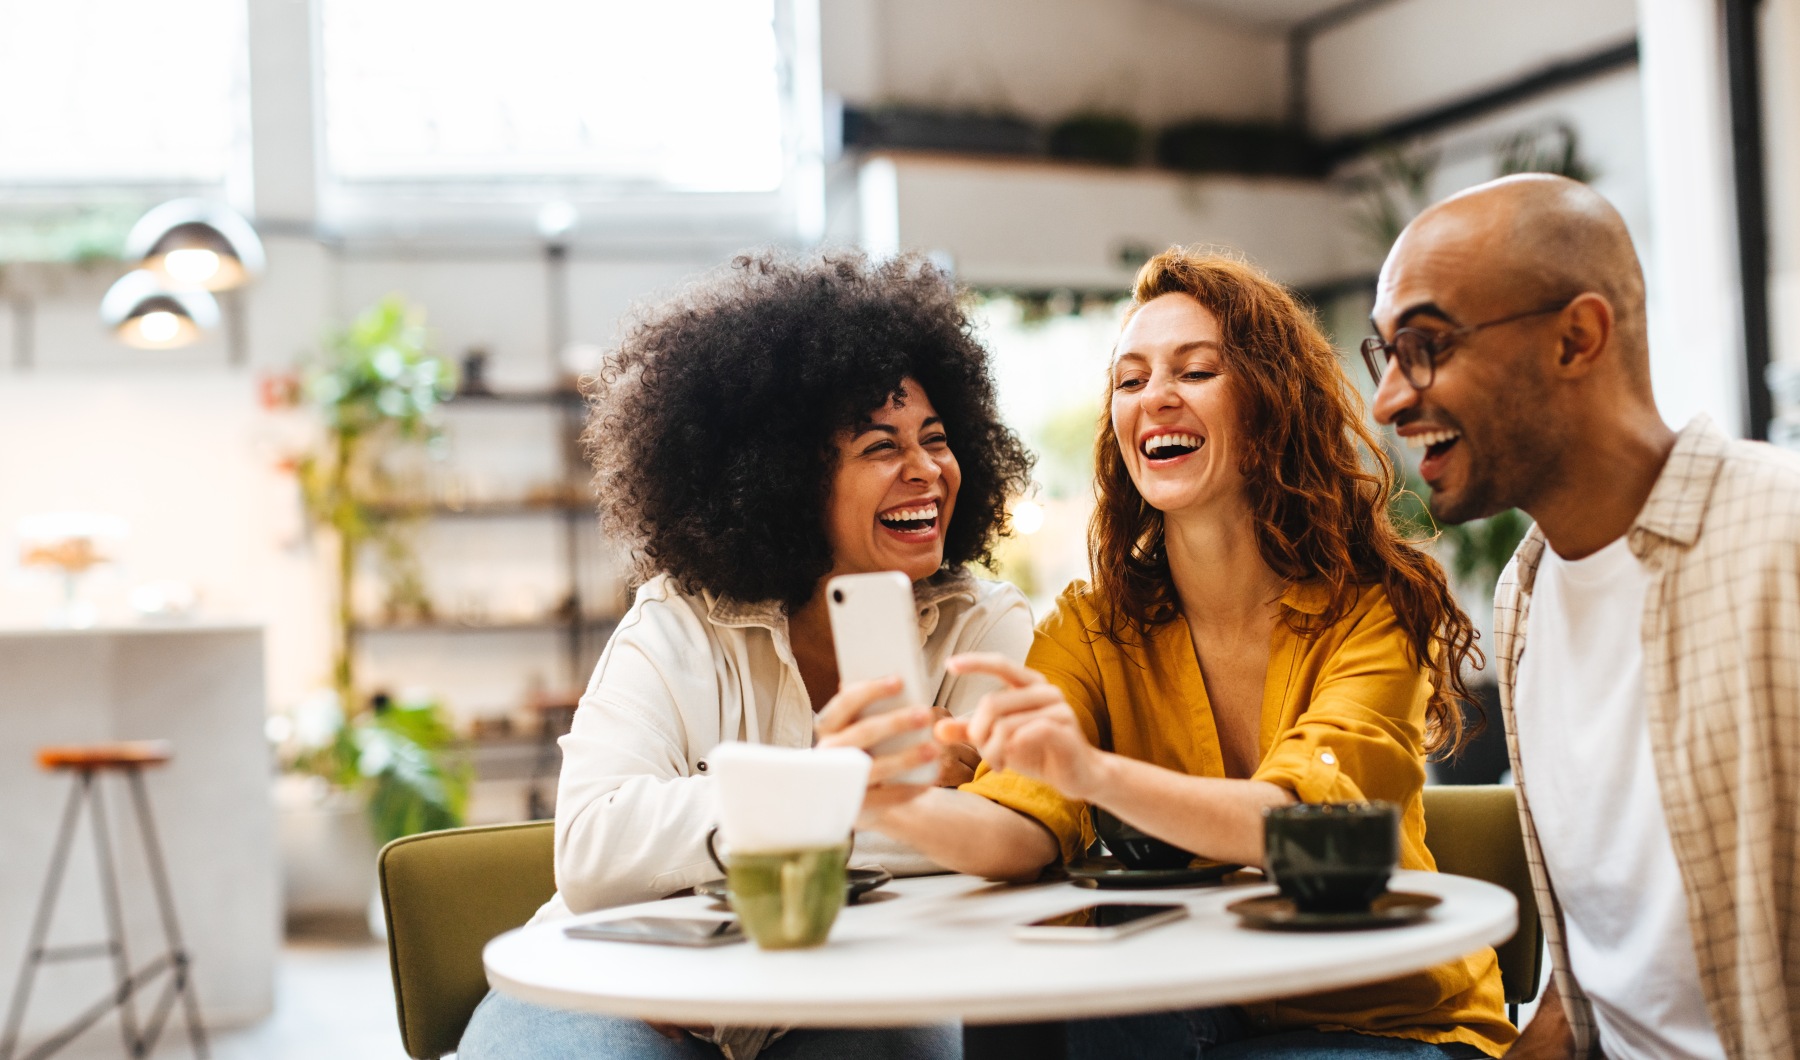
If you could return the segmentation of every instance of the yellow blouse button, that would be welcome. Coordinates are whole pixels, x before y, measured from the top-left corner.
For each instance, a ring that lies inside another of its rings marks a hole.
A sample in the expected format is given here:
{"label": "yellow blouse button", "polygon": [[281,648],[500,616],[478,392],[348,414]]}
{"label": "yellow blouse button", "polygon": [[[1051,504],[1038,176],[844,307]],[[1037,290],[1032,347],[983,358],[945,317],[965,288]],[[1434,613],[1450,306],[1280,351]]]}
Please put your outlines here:
{"label": "yellow blouse button", "polygon": [[1320,761],[1326,765],[1332,765],[1336,763],[1336,757],[1330,752],[1323,752],[1320,757]]}

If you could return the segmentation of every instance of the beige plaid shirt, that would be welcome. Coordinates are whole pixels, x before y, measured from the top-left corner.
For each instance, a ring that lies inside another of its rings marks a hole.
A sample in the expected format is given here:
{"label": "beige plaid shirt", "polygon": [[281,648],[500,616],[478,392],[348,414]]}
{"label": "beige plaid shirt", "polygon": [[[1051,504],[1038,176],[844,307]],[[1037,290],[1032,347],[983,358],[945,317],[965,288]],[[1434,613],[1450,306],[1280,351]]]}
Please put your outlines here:
{"label": "beige plaid shirt", "polygon": [[[1629,546],[1651,576],[1642,621],[1644,680],[1653,755],[1667,823],[1687,898],[1688,918],[1707,1007],[1729,1058],[1794,1058],[1800,1021],[1800,456],[1762,444],[1731,440],[1702,415],[1686,426],[1628,535]],[[1598,1052],[1592,1008],[1570,971],[1560,912],[1529,811],[1530,763],[1520,762],[1512,699],[1536,573],[1547,541],[1534,525],[1496,588],[1495,646],[1503,712],[1532,875],[1554,967],[1581,1057]]]}

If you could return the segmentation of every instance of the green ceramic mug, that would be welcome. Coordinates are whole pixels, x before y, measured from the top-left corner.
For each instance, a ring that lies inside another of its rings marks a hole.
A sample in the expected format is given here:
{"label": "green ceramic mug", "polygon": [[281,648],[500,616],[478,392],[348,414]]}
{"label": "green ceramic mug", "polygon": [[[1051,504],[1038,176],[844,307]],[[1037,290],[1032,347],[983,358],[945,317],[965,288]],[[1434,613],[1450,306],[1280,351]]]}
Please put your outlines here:
{"label": "green ceramic mug", "polygon": [[830,846],[766,852],[729,852],[722,858],[715,846],[716,828],[707,834],[708,853],[726,876],[729,902],[748,936],[763,949],[795,949],[822,946],[846,899],[850,841]]}
{"label": "green ceramic mug", "polygon": [[1265,867],[1281,891],[1302,912],[1362,912],[1386,891],[1387,883],[1398,862],[1400,839],[1398,806],[1384,801],[1346,803],[1294,804],[1264,811]]}

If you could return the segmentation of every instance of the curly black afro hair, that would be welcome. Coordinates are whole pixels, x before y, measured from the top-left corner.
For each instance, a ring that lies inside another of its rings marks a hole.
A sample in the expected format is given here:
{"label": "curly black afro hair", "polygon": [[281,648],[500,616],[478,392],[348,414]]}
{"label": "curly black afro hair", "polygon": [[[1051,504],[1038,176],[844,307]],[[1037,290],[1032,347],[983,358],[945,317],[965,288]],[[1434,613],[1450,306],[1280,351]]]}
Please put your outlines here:
{"label": "curly black afro hair", "polygon": [[808,600],[833,564],[823,519],[836,457],[833,436],[897,397],[909,376],[923,388],[942,419],[963,478],[943,544],[946,568],[988,559],[995,541],[1008,532],[1006,502],[1028,485],[1032,457],[999,418],[986,349],[974,338],[950,278],[920,256],[900,256],[875,263],[856,251],[800,256],[769,252],[738,257],[726,268],[641,316],[589,386],[590,414],[582,443],[595,468],[603,526],[632,546],[640,577],[667,571],[685,588],[742,600],[777,600],[794,609]]}

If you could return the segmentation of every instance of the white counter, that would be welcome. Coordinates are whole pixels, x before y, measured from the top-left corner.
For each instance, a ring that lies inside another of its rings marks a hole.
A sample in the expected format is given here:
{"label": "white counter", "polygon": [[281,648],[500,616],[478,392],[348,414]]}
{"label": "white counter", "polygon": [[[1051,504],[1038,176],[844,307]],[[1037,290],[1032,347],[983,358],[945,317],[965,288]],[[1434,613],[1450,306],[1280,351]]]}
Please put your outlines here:
{"label": "white counter", "polygon": [[[281,925],[279,872],[270,789],[272,763],[263,733],[265,717],[262,628],[256,624],[170,623],[82,630],[0,629],[0,821],[0,1004],[11,998],[72,778],[37,768],[34,754],[40,745],[165,738],[173,743],[173,761],[144,773],[203,1015],[209,1026],[244,1025],[270,1013]],[[101,776],[124,898],[128,946],[134,968],[159,950],[161,937],[135,820],[121,778]],[[44,966],[36,980],[25,1033],[28,1043],[103,995],[110,981],[110,964],[98,959]],[[84,819],[59,899],[50,939],[52,945],[98,940],[104,925],[90,832]],[[88,1033],[115,1036],[109,1020]],[[143,1000],[155,1001],[160,979]]]}

